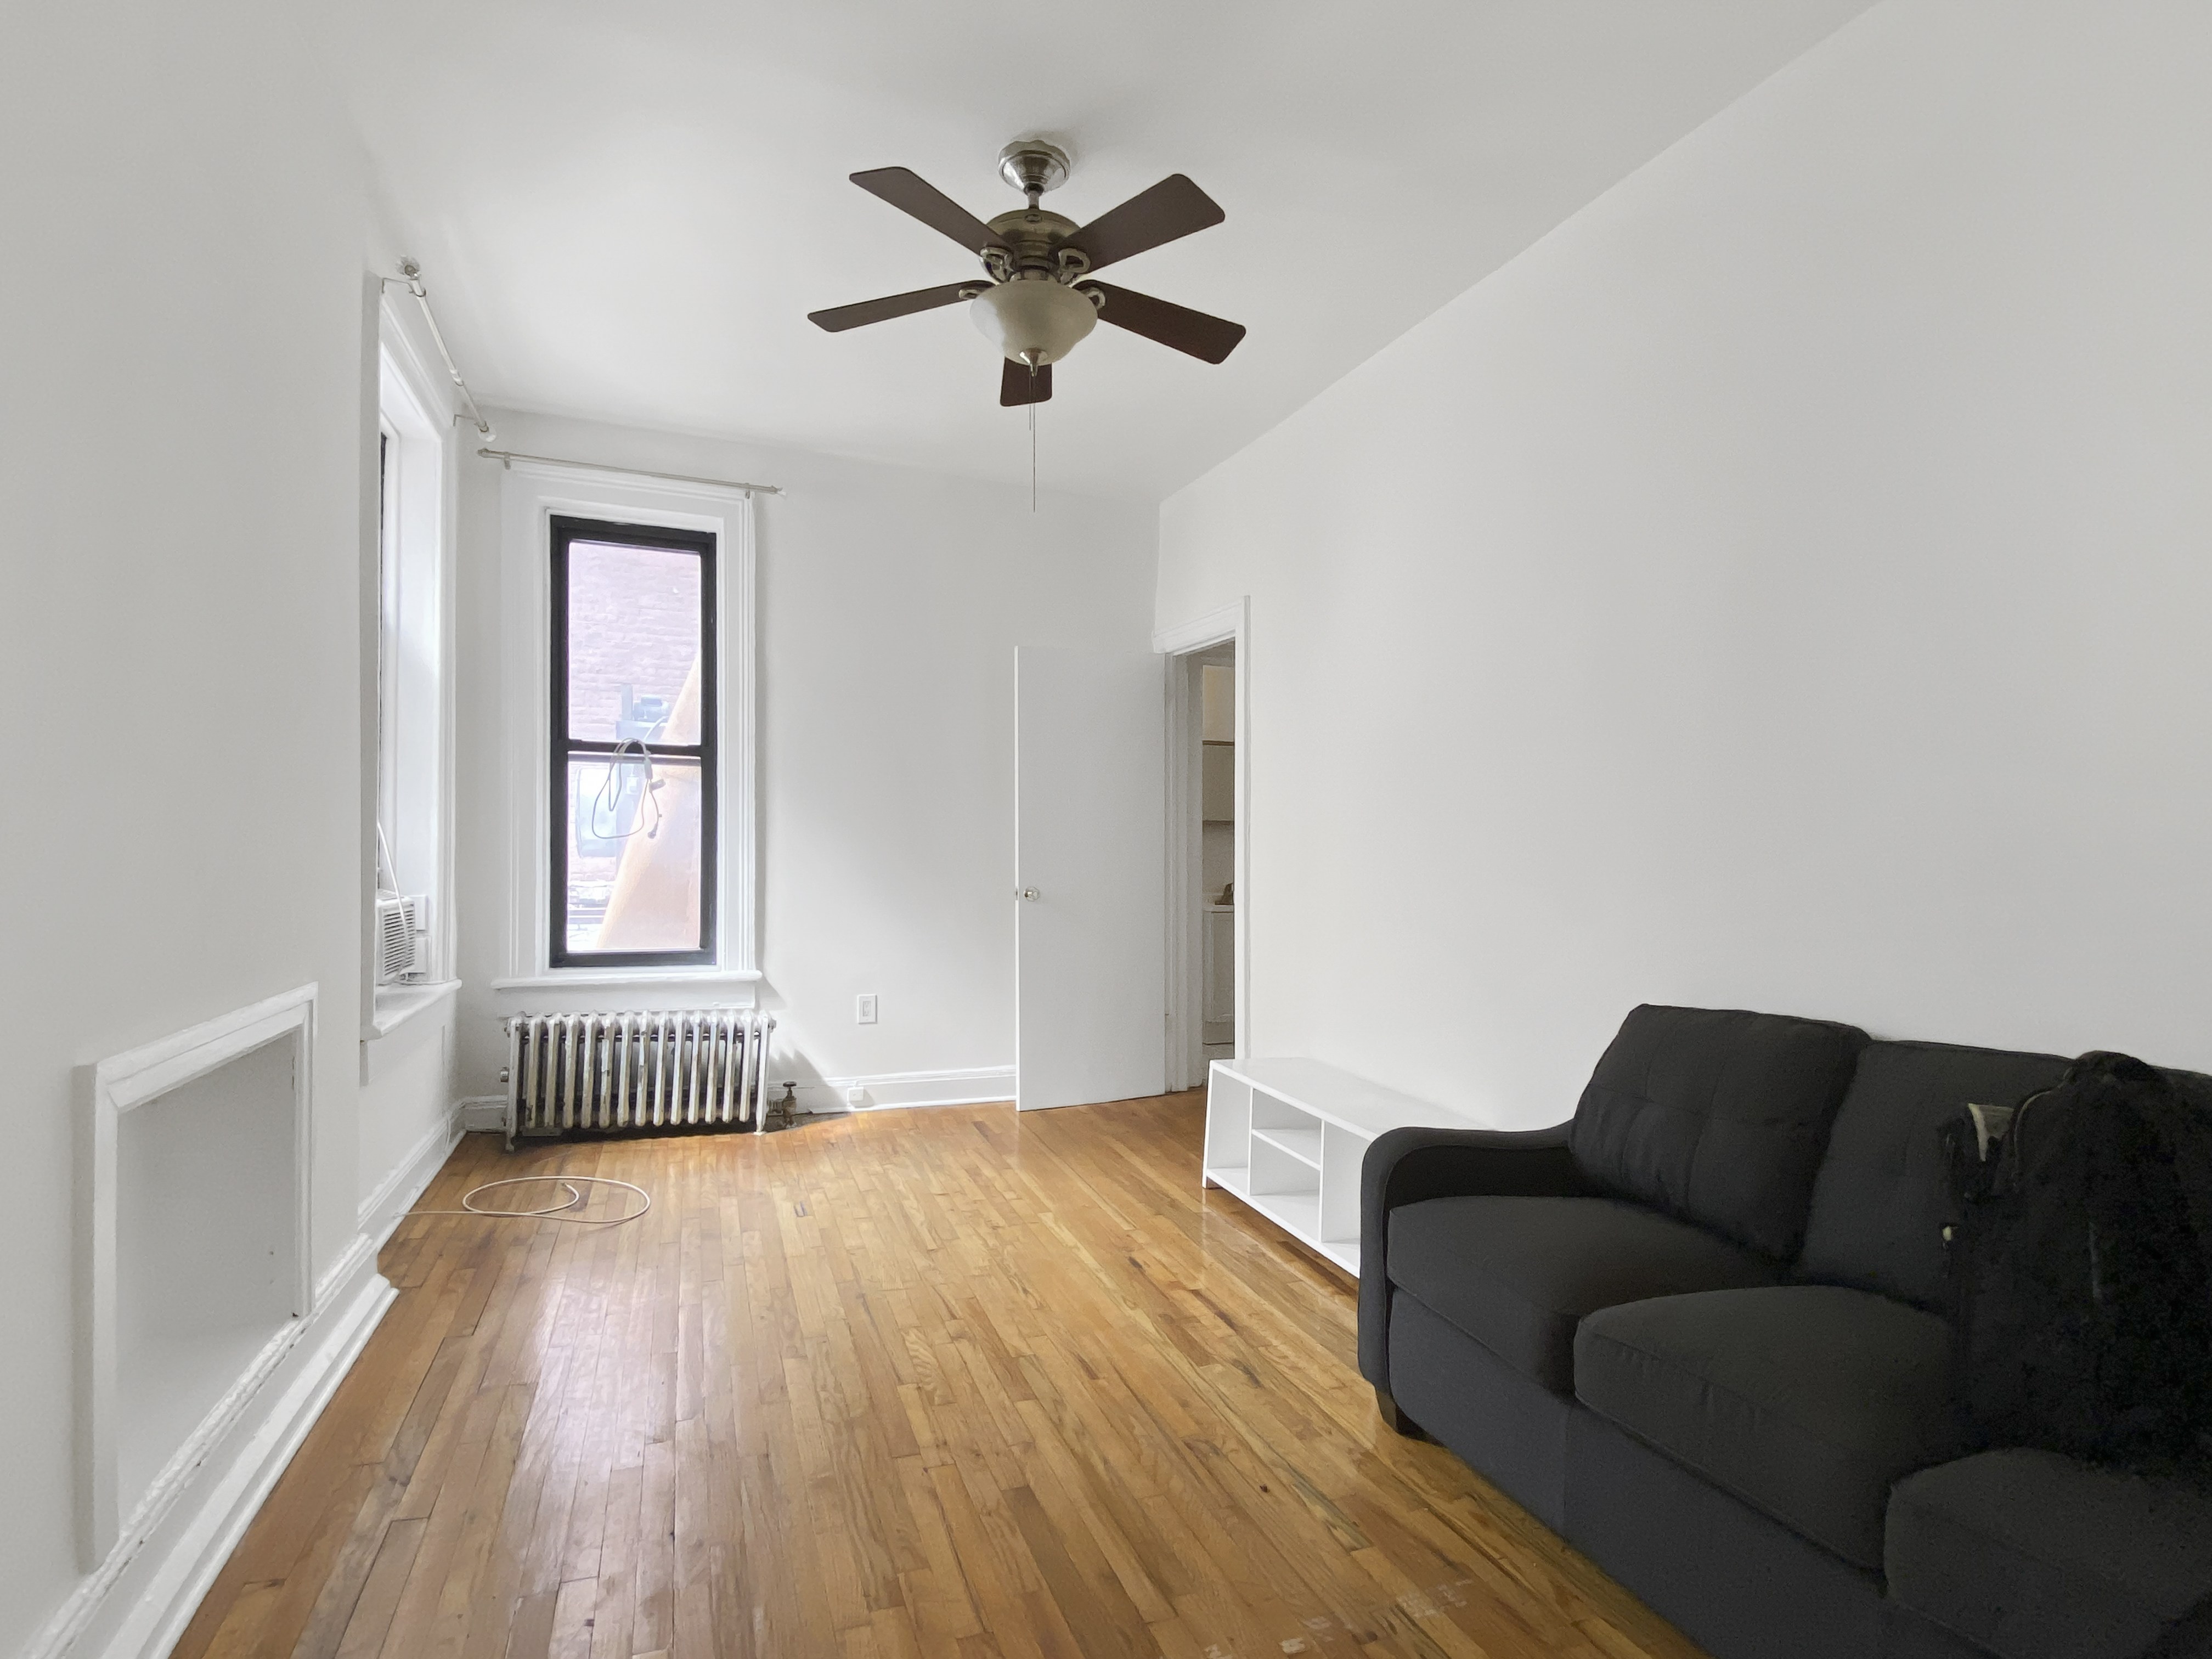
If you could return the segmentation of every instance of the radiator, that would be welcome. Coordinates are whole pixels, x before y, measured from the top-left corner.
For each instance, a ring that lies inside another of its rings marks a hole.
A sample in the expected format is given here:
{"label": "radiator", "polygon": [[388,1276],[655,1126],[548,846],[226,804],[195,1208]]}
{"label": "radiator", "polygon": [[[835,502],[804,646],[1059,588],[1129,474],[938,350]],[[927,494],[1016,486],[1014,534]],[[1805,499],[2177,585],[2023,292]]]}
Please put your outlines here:
{"label": "radiator", "polygon": [[510,1016],[505,1136],[510,1150],[517,1134],[551,1134],[571,1129],[611,1130],[718,1124],[757,1131],[764,1127],[762,1079],[767,1040],[776,1021],[756,1009]]}

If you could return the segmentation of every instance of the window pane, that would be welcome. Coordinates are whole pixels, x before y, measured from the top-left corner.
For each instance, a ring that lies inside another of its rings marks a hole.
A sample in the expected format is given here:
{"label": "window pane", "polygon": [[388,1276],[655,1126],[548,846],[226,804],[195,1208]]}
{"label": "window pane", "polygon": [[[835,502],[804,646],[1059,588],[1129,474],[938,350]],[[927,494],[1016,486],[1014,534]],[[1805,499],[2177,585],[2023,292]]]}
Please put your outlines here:
{"label": "window pane", "polygon": [[568,547],[568,737],[584,740],[694,744],[700,742],[702,611],[702,559],[695,553],[659,548],[624,546],[578,540]]}
{"label": "window pane", "polygon": [[696,763],[625,757],[616,760],[574,759],[568,763],[565,933],[568,951],[696,951],[701,948],[701,769]]}

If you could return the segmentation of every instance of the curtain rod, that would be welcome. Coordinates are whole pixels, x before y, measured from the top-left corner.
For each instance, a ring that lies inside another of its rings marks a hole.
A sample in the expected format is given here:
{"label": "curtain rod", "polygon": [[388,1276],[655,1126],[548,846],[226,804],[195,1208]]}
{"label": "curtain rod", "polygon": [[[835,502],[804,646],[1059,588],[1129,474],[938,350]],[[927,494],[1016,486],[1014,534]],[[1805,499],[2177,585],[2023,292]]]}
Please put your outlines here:
{"label": "curtain rod", "polygon": [[787,494],[781,486],[672,473],[601,463],[586,462],[483,447],[475,452],[481,458],[500,460],[506,466],[518,460],[593,471],[611,472],[778,495]]}
{"label": "curtain rod", "polygon": [[433,313],[426,289],[420,279],[420,265],[413,258],[402,257],[398,264],[401,276],[380,279],[386,287],[399,282],[417,299],[427,325],[452,380],[468,409],[469,416],[482,436],[489,439],[496,435],[477,406],[457,365]]}

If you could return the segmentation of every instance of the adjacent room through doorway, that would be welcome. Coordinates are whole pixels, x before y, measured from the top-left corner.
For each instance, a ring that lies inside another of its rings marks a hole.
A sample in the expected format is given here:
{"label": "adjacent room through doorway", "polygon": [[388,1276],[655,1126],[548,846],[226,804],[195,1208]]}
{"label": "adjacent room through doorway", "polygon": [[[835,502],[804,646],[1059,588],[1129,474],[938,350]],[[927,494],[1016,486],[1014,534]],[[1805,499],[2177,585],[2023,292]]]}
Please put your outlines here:
{"label": "adjacent room through doorway", "polygon": [[1241,626],[1222,616],[1191,629],[1198,638],[1170,655],[1168,720],[1168,1045],[1170,1087],[1202,1085],[1212,1060],[1234,1058],[1239,1052],[1243,957],[1249,951],[1246,928],[1241,925],[1248,826],[1239,822],[1247,797],[1239,740],[1245,729],[1239,659]]}
{"label": "adjacent room through doorway", "polygon": [[1236,976],[1235,878],[1237,842],[1236,696],[1235,644],[1231,642],[1198,654],[1194,666],[1199,683],[1200,787],[1199,791],[1200,890],[1197,915],[1200,961],[1196,1013],[1205,1061],[1236,1055]]}

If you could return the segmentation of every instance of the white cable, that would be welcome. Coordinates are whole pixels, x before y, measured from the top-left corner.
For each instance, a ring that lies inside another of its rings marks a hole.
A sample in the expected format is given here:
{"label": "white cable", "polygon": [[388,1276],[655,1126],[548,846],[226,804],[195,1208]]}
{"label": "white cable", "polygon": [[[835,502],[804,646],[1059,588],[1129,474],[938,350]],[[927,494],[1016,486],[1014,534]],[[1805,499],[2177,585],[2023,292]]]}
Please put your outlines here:
{"label": "white cable", "polygon": [[611,756],[599,789],[595,793],[591,807],[588,825],[592,839],[626,839],[635,836],[641,826],[642,812],[638,812],[631,830],[602,834],[598,829],[602,805],[608,801],[610,788],[614,790],[612,800],[615,823],[618,825],[622,789],[614,781],[622,767],[629,763],[623,751],[633,747],[643,762],[645,775],[640,805],[650,805],[653,810],[653,825],[644,832],[648,841],[654,840],[663,818],[657,795],[664,781],[655,781],[653,775],[653,757],[643,741],[633,738],[618,741]]}
{"label": "white cable", "polygon": [[[632,1183],[611,1178],[576,1176],[544,1176],[541,1175],[499,1180],[482,1184],[463,1194],[459,1210],[410,1210],[407,1215],[473,1215],[520,1218],[537,1218],[591,1225],[612,1225],[638,1219],[649,1212],[653,1201],[647,1191]],[[562,1187],[569,1195],[563,1201],[544,1208],[527,1210],[480,1209],[471,1200],[491,1188],[549,1181]],[[641,1206],[631,1213],[615,1217],[594,1218],[559,1213],[577,1207],[586,1201],[577,1184],[613,1186],[635,1193],[642,1201]]]}
{"label": "white cable", "polygon": [[[380,820],[376,826],[377,854],[377,878],[380,891],[398,896],[399,890],[395,866],[390,855],[388,843]],[[383,884],[389,877],[389,886]]]}

